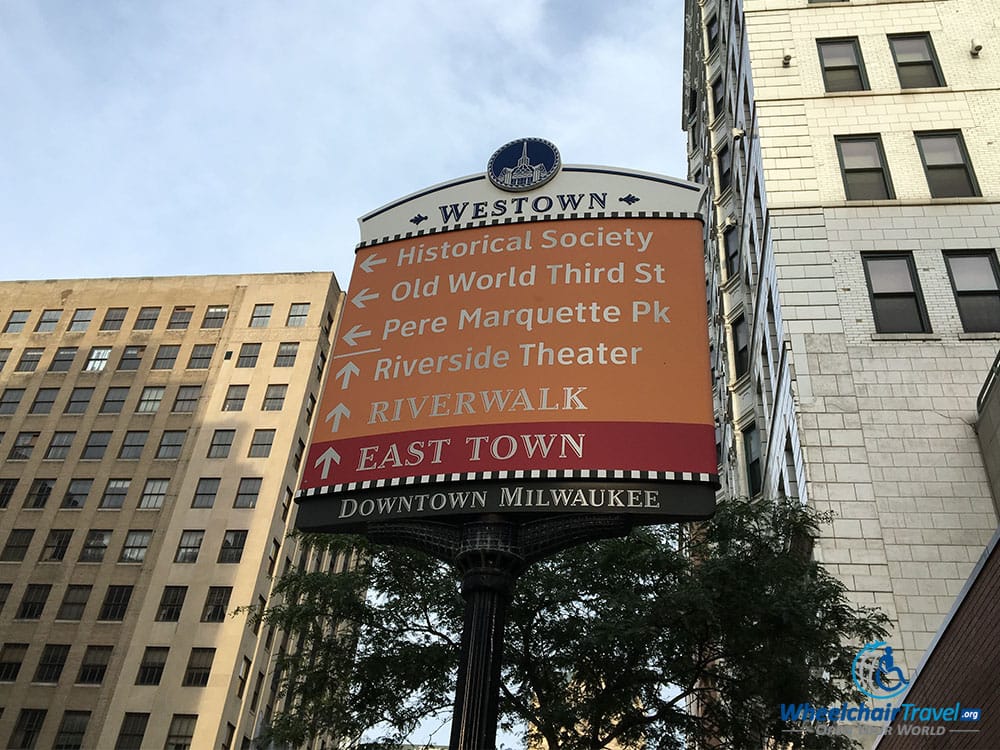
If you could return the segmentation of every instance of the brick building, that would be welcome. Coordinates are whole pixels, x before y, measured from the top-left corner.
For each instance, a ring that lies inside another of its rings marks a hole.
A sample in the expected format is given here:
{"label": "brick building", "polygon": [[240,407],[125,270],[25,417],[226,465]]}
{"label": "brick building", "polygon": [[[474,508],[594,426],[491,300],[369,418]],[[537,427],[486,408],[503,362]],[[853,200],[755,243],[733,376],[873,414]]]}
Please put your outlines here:
{"label": "brick building", "polygon": [[1000,32],[992,21],[996,4],[978,0],[812,2],[808,0],[690,0],[686,3],[684,126],[689,135],[689,177],[709,185],[706,270],[712,319],[719,458],[726,495],[783,494],[837,514],[814,552],[846,584],[854,601],[883,608],[893,619],[892,643],[905,668],[915,668],[997,526],[997,519],[976,434],[976,397],[1000,345],[1000,176],[998,106]]}
{"label": "brick building", "polygon": [[6,748],[247,748],[275,706],[273,656],[284,646],[282,634],[251,626],[237,608],[264,605],[275,575],[291,564],[335,567],[344,561],[306,559],[284,538],[294,516],[293,494],[341,296],[332,273],[0,282],[0,743]]}

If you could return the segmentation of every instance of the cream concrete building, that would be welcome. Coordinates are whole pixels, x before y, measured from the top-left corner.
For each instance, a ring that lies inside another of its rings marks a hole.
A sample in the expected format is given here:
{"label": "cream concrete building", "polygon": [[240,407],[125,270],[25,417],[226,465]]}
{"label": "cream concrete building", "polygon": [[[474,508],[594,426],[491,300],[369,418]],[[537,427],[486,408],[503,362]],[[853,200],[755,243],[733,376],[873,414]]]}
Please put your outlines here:
{"label": "cream concrete building", "polygon": [[689,176],[709,186],[706,270],[712,315],[719,456],[727,494],[784,494],[836,514],[836,521],[816,546],[814,554],[844,581],[856,602],[882,607],[893,619],[892,643],[905,670],[916,666],[997,525],[976,433],[976,397],[1000,345],[1000,149],[1000,41],[996,3],[983,0],[705,0],[685,3],[685,128],[689,134]]}
{"label": "cream concrete building", "polygon": [[238,607],[260,607],[268,598],[274,576],[291,564],[329,565],[329,561],[298,560],[285,537],[294,519],[293,495],[342,295],[331,273],[0,282],[0,742],[6,748],[247,748],[275,705],[272,657],[282,646],[280,634],[250,626]]}

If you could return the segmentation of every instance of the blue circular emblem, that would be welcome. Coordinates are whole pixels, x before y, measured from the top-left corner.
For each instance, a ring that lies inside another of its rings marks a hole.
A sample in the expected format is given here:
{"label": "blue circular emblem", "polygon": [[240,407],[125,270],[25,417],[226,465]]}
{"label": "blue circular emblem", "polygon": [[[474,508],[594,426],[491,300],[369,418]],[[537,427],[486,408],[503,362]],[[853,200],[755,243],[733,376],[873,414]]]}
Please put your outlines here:
{"label": "blue circular emblem", "polygon": [[489,160],[487,172],[490,180],[494,185],[502,190],[513,192],[523,192],[543,185],[556,175],[561,166],[561,159],[557,148],[552,142],[537,138],[522,138],[506,144],[497,150]]}
{"label": "blue circular emblem", "polygon": [[885,700],[900,694],[908,687],[909,683],[900,667],[894,663],[893,649],[883,641],[869,643],[859,650],[852,663],[852,675],[854,683],[863,694],[877,700]]}

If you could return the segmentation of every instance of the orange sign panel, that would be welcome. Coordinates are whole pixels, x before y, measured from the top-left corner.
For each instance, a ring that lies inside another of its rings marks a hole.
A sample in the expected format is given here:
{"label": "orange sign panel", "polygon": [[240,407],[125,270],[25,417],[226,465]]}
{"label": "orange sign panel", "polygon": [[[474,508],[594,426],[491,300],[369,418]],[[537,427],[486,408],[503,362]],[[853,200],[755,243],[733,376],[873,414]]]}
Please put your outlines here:
{"label": "orange sign panel", "polygon": [[716,474],[710,381],[701,222],[695,219],[603,218],[508,224],[443,232],[359,249],[301,488],[349,489],[461,479],[496,479],[511,471],[525,477],[545,477],[550,471],[571,470],[582,476],[622,476],[635,471],[665,475]]}

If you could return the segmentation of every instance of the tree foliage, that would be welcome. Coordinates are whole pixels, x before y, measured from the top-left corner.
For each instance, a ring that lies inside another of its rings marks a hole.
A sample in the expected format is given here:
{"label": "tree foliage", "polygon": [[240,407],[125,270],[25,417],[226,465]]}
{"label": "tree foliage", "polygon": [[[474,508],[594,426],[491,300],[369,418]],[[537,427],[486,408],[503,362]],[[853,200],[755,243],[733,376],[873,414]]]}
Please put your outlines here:
{"label": "tree foliage", "polygon": [[[627,537],[575,547],[530,567],[518,580],[508,617],[500,720],[508,727],[527,725],[530,736],[551,750],[598,750],[615,741],[624,747],[641,741],[648,750],[680,750],[699,740],[723,748],[760,748],[768,738],[805,747],[847,746],[845,739],[791,734],[779,716],[779,704],[811,702],[818,707],[855,699],[849,669],[858,644],[885,636],[885,615],[849,603],[844,586],[810,558],[809,542],[828,519],[794,502],[727,501],[712,521],[689,528],[676,525],[636,529]],[[322,733],[356,740],[377,728],[381,742],[401,743],[425,716],[450,710],[463,612],[457,577],[447,565],[410,550],[375,547],[359,537],[309,536],[304,541],[340,551],[356,550],[358,565],[345,574],[290,572],[277,583],[280,600],[263,617],[289,634],[294,645],[282,662],[282,689],[287,701],[269,730],[274,741],[296,744]]]}

